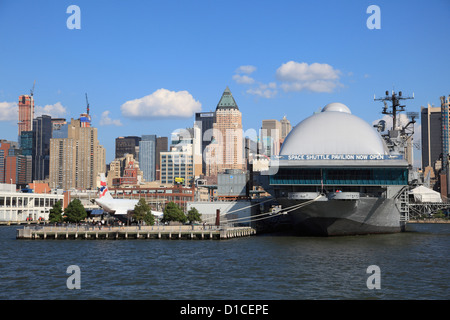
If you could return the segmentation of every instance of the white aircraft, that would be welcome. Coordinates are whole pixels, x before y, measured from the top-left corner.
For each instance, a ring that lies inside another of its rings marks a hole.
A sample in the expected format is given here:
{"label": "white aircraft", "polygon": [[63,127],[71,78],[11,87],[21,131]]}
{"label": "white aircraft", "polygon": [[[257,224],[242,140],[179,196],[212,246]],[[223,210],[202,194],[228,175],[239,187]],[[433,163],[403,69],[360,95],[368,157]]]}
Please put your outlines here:
{"label": "white aircraft", "polygon": [[[109,213],[121,220],[127,220],[127,214],[129,211],[133,211],[135,207],[139,200],[133,199],[114,199],[111,195],[107,187],[106,182],[102,176],[101,187],[99,191],[99,198],[94,200],[104,211]],[[163,213],[152,210],[151,212],[155,217],[160,219],[163,217]]]}

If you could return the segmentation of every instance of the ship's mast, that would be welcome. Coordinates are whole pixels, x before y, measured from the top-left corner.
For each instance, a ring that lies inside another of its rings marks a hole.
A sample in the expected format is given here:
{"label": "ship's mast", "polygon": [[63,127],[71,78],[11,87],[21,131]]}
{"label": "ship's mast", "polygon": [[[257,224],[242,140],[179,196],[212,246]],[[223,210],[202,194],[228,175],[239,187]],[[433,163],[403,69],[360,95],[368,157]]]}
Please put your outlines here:
{"label": "ship's mast", "polygon": [[[393,130],[396,130],[397,126],[397,114],[400,112],[405,111],[405,105],[400,105],[400,100],[413,99],[414,99],[414,93],[412,97],[405,97],[402,95],[402,91],[399,91],[398,96],[393,90],[390,96],[388,91],[385,92],[385,97],[379,98],[374,98],[374,101],[383,101],[384,103],[382,114],[392,115],[393,119]],[[386,102],[387,101],[391,101],[391,105],[390,110],[388,110],[388,106]]]}
{"label": "ship's mast", "polygon": [[[374,101],[384,101],[384,106],[381,114],[391,115],[393,120],[392,129],[388,131],[388,135],[384,136],[388,146],[392,152],[397,153],[397,152],[404,153],[404,151],[399,151],[405,148],[407,141],[411,137],[414,132],[414,127],[415,119],[419,114],[416,112],[408,112],[407,114],[410,121],[404,126],[399,123],[397,124],[399,113],[405,111],[406,106],[400,104],[402,100],[410,99],[414,99],[414,93],[412,97],[405,97],[400,90],[398,94],[393,90],[390,95],[387,90],[384,97],[378,98],[374,97]],[[389,107],[387,101],[390,101],[391,105]],[[409,126],[412,125],[412,128]]]}

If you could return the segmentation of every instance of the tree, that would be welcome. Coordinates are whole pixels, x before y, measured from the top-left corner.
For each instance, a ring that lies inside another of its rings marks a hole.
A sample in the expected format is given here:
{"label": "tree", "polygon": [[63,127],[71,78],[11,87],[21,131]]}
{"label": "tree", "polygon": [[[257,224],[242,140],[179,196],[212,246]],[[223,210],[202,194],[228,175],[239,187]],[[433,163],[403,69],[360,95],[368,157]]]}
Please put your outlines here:
{"label": "tree", "polygon": [[201,215],[195,207],[192,207],[188,212],[187,216],[187,220],[191,223],[193,223],[195,221],[202,222]]}
{"label": "tree", "polygon": [[164,209],[163,213],[163,217],[162,222],[178,221],[183,223],[187,220],[186,216],[179,206],[173,202],[169,202]]}
{"label": "tree", "polygon": [[76,199],[72,200],[64,211],[65,215],[65,221],[77,223],[86,218],[87,216],[86,210],[79,199]]}
{"label": "tree", "polygon": [[134,208],[133,218],[138,221],[142,222],[143,221],[148,225],[154,225],[155,220],[150,207],[146,202],[144,198],[141,198]]}
{"label": "tree", "polygon": [[62,206],[61,201],[57,201],[52,208],[51,210],[50,208],[49,218],[49,222],[53,223],[62,222],[63,218],[62,217]]}

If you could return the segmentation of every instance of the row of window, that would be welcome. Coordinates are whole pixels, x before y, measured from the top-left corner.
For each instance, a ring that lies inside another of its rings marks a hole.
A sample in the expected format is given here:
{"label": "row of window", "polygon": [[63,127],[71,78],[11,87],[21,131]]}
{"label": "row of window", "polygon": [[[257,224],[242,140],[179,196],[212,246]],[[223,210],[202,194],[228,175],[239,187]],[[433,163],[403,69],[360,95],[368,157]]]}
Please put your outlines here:
{"label": "row of window", "polygon": [[305,185],[392,185],[406,185],[408,177],[407,168],[328,168],[320,169],[316,168],[312,169],[298,168],[280,168],[278,172],[274,175],[270,176],[270,183],[274,185],[284,184]]}

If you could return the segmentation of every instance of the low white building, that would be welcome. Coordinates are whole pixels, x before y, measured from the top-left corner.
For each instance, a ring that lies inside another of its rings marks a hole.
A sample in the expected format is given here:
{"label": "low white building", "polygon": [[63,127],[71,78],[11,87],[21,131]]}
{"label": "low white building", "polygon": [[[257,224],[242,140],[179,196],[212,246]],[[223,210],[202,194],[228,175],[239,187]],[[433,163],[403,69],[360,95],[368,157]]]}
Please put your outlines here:
{"label": "low white building", "polygon": [[221,225],[236,226],[242,225],[249,226],[251,219],[252,205],[250,201],[215,201],[213,202],[201,201],[187,203],[186,212],[187,212],[192,208],[196,208],[201,215],[202,222],[209,225],[214,225],[216,221],[217,210],[219,209]]}
{"label": "low white building", "polygon": [[61,201],[62,204],[64,200],[64,194],[46,194],[30,193],[16,192],[15,185],[7,184],[0,184],[0,221],[7,222],[24,222],[28,220],[26,219],[35,221],[41,219],[48,221],[50,210],[57,201]]}

